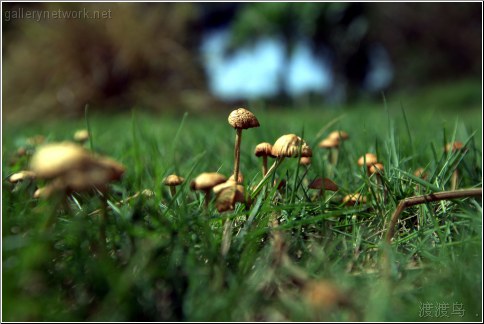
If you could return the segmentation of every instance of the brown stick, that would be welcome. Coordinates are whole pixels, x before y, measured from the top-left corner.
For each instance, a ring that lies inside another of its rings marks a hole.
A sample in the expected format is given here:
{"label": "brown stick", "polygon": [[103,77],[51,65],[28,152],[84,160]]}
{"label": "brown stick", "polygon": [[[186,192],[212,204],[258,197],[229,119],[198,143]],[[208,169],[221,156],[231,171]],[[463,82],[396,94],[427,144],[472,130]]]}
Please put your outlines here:
{"label": "brown stick", "polygon": [[397,207],[392,216],[386,236],[386,242],[390,244],[395,232],[395,226],[398,220],[399,216],[405,208],[412,206],[429,202],[452,199],[458,198],[471,197],[475,197],[482,196],[482,188],[472,188],[470,189],[465,189],[453,191],[446,191],[425,195],[417,196],[406,198],[400,201]]}

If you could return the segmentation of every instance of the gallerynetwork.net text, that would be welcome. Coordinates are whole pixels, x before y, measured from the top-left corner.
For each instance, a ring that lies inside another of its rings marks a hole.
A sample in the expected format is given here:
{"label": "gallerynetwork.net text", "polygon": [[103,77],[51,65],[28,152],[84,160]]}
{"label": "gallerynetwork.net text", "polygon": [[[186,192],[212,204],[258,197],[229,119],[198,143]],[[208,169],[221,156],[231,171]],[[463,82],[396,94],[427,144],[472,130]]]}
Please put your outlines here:
{"label": "gallerynetwork.net text", "polygon": [[21,19],[27,19],[34,20],[38,22],[42,20],[57,19],[111,19],[111,15],[112,13],[111,9],[105,10],[89,10],[85,8],[81,10],[33,10],[21,8],[13,10],[4,10],[4,21],[8,22],[12,20]]}

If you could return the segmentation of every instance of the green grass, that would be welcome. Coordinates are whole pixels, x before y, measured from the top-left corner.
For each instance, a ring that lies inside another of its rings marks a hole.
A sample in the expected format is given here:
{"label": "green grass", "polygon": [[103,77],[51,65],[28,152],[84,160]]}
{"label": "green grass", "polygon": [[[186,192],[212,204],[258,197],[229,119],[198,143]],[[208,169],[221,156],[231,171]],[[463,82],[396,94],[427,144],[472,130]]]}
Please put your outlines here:
{"label": "green grass", "polygon": [[[107,243],[99,240],[103,219],[88,214],[102,206],[101,200],[96,195],[74,194],[67,207],[51,200],[32,199],[35,183],[25,183],[15,186],[4,180],[2,184],[3,321],[344,321],[481,321],[482,309],[482,209],[481,202],[470,198],[419,205],[403,211],[391,249],[382,244],[386,226],[399,200],[417,194],[448,189],[454,165],[458,165],[461,173],[459,187],[482,187],[482,114],[476,109],[455,113],[433,109],[413,110],[391,103],[342,111],[320,109],[269,111],[255,105],[251,107],[262,127],[243,131],[241,169],[246,190],[261,180],[261,162],[252,153],[256,144],[263,141],[273,142],[281,135],[291,133],[302,135],[313,149],[312,163],[307,172],[293,159],[286,159],[276,172],[278,179],[287,179],[287,187],[280,193],[268,185],[247,210],[239,204],[233,212],[218,214],[212,202],[208,211],[203,210],[203,195],[189,190],[189,181],[200,173],[217,171],[228,176],[232,173],[235,133],[226,120],[230,111],[204,116],[149,116],[136,112],[127,116],[88,116],[93,142],[86,145],[123,163],[127,169],[122,181],[112,184],[108,197],[112,204],[148,187],[156,193],[151,199],[143,196],[108,211],[106,221]],[[73,129],[87,127],[84,120],[45,123],[25,126],[3,125],[2,178],[27,167],[29,158],[14,159],[15,152],[31,135],[44,134],[49,142],[71,139]],[[384,184],[388,191],[387,201],[379,201],[380,189],[356,164],[357,158],[367,152],[376,153],[385,166]],[[326,280],[338,286],[346,302],[331,308],[331,300],[323,299],[317,307],[312,306],[305,292],[316,280]],[[327,153],[316,144],[333,129],[344,129],[352,137],[341,147],[337,168],[329,169]],[[318,176],[329,177],[341,187],[337,193],[326,192],[321,199],[307,189],[307,182]],[[188,179],[173,199],[160,181],[169,173],[176,173]],[[230,250],[224,258],[220,252],[225,219],[234,221]],[[367,195],[368,204],[352,207],[342,206],[341,198],[352,191]],[[445,156],[442,146],[454,139],[467,143],[468,152]],[[420,165],[430,173],[427,186],[417,184],[409,175]],[[430,316],[421,317],[424,303],[432,305]],[[275,219],[280,223],[277,230],[268,225]],[[385,254],[389,257],[389,267],[382,261]],[[462,318],[458,313],[460,304],[464,310]],[[436,313],[438,307],[444,307],[444,313]]]}

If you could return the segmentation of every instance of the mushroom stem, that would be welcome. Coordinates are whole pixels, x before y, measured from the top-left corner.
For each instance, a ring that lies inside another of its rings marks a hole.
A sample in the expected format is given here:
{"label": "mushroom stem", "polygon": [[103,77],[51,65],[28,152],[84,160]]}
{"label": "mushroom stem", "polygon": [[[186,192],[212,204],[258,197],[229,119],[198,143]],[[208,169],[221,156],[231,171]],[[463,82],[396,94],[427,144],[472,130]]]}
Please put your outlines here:
{"label": "mushroom stem", "polygon": [[170,186],[170,192],[172,199],[176,194],[176,187],[174,186]]}
{"label": "mushroom stem", "polygon": [[236,128],[235,151],[234,172],[234,178],[237,182],[239,172],[240,156],[240,148],[242,133],[242,129],[240,128]]}
{"label": "mushroom stem", "polygon": [[263,162],[262,168],[263,174],[264,177],[267,173],[267,156],[264,156],[262,157],[263,159],[262,163]]}
{"label": "mushroom stem", "polygon": [[209,190],[204,190],[205,194],[205,199],[204,203],[205,209],[208,209],[209,201],[210,201],[210,197],[211,189],[207,189]]}
{"label": "mushroom stem", "polygon": [[331,148],[330,155],[330,160],[333,167],[335,167],[338,161],[339,151],[338,147],[333,147],[335,148]]}

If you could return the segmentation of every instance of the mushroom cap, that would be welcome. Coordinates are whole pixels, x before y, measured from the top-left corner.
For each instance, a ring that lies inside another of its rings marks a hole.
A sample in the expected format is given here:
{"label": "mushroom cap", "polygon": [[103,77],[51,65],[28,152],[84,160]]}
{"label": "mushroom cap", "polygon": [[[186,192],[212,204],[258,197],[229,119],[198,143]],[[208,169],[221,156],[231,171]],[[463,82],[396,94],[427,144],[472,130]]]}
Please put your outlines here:
{"label": "mushroom cap", "polygon": [[216,207],[219,212],[225,212],[223,211],[233,210],[236,202],[244,203],[245,201],[244,187],[242,185],[238,184],[231,180],[229,180],[224,183],[220,184],[213,188],[214,192],[217,194],[215,203]]}
{"label": "mushroom cap", "polygon": [[263,143],[259,143],[255,148],[254,153],[256,157],[266,156],[273,157],[274,157],[272,153],[272,146],[271,144],[266,142],[261,142]]}
{"label": "mushroom cap", "polygon": [[289,134],[279,137],[272,147],[272,154],[277,157],[293,157],[298,156],[299,152],[299,148],[301,145],[301,157],[312,157],[312,151],[310,147],[306,143],[303,139],[294,134]]}
{"label": "mushroom cap", "polygon": [[375,154],[371,153],[366,153],[365,155],[360,157],[357,162],[359,166],[363,166],[366,162],[366,166],[369,167],[374,164],[378,162],[377,157]]}
{"label": "mushroom cap", "polygon": [[259,122],[253,113],[248,110],[244,108],[239,108],[235,110],[234,110],[229,114],[228,121],[230,125],[234,128],[239,129],[246,129],[260,126]]}
{"label": "mushroom cap", "polygon": [[167,186],[177,186],[183,183],[185,180],[184,178],[179,176],[175,174],[172,174],[168,176],[163,180],[163,184]]}
{"label": "mushroom cap", "polygon": [[345,196],[342,201],[344,203],[347,205],[352,206],[356,204],[357,203],[366,203],[367,200],[365,196],[364,196],[359,193],[353,193]]}
{"label": "mushroom cap", "polygon": [[371,174],[380,173],[384,173],[384,165],[381,163],[377,162],[377,163],[372,164],[370,168],[369,166],[369,171]]}
{"label": "mushroom cap", "polygon": [[62,143],[47,144],[39,148],[33,156],[31,162],[31,170],[36,173],[38,178],[47,179],[53,178],[65,173],[71,169],[80,168],[88,164],[92,161],[91,155],[81,146],[77,144],[68,142],[60,142]]}
{"label": "mushroom cap", "polygon": [[89,139],[89,135],[88,130],[84,129],[80,129],[82,130],[77,130],[74,134],[74,140],[77,142],[84,142],[88,140]]}
{"label": "mushroom cap", "polygon": [[337,130],[332,132],[326,137],[330,139],[335,139],[341,141],[341,140],[343,141],[349,139],[349,135],[347,132],[339,130]]}
{"label": "mushroom cap", "polygon": [[29,179],[35,179],[36,175],[35,172],[26,170],[24,170],[13,174],[9,177],[9,181],[12,183],[17,183],[17,182]]}
{"label": "mushroom cap", "polygon": [[338,138],[332,138],[328,137],[324,139],[317,145],[321,148],[332,148],[339,147],[340,142]]}
{"label": "mushroom cap", "polygon": [[462,142],[458,141],[454,141],[456,142],[447,143],[444,150],[445,150],[446,153],[450,152],[454,152],[457,151],[462,150],[464,146]]}
{"label": "mushroom cap", "polygon": [[190,187],[193,190],[209,190],[211,189],[218,184],[225,182],[227,180],[226,177],[221,174],[215,172],[209,173],[206,172],[199,175],[192,181],[191,180]]}
{"label": "mushroom cap", "polygon": [[311,164],[311,158],[309,157],[301,157],[299,161],[299,164],[307,166]]}
{"label": "mushroom cap", "polygon": [[333,181],[327,178],[323,178],[319,177],[320,178],[317,178],[310,183],[308,187],[310,189],[323,189],[333,191],[337,191],[339,188]]}

